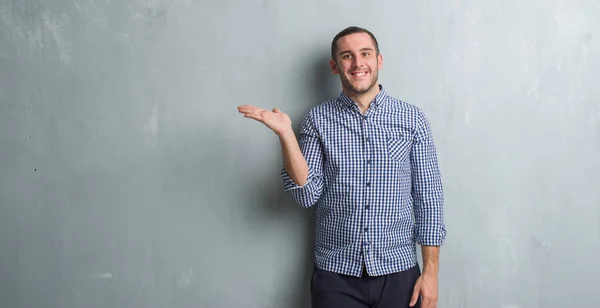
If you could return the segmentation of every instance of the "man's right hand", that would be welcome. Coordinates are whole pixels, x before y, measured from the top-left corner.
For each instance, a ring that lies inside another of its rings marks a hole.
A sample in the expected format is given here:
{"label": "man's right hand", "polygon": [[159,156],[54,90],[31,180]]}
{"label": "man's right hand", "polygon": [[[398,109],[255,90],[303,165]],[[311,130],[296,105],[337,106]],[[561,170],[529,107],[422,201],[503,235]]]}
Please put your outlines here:
{"label": "man's right hand", "polygon": [[248,105],[243,105],[238,107],[238,111],[243,114],[245,118],[250,118],[260,122],[268,127],[278,135],[282,149],[283,160],[286,170],[293,182],[299,185],[305,185],[308,179],[308,164],[301,150],[291,125],[291,120],[288,115],[276,108],[271,111]]}
{"label": "man's right hand", "polygon": [[249,105],[243,105],[238,107],[238,111],[243,114],[245,118],[250,118],[260,122],[264,124],[279,136],[281,137],[287,133],[292,132],[292,128],[291,121],[290,117],[277,108],[275,108],[271,111],[260,108],[255,106]]}

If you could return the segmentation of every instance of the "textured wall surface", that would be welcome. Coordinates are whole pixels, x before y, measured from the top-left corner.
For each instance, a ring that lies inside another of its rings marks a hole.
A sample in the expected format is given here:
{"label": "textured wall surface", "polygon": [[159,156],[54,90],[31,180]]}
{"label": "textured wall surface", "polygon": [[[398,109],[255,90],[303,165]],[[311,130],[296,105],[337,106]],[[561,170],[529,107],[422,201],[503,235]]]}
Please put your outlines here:
{"label": "textured wall surface", "polygon": [[446,192],[447,241],[441,252],[439,308],[528,308],[591,307],[600,302],[597,260],[600,253],[600,4],[595,0],[569,1],[367,1],[101,0],[0,0],[0,306],[10,308],[191,307],[308,308],[308,283],[312,265],[313,209],[302,209],[282,192],[280,148],[277,139],[265,126],[239,116],[236,106],[246,103],[287,111],[297,128],[309,108],[340,93],[339,79],[328,71],[329,44],[336,32],[349,25],[361,25],[375,32],[385,60],[380,80],[389,94],[423,108],[430,120],[436,141]]}

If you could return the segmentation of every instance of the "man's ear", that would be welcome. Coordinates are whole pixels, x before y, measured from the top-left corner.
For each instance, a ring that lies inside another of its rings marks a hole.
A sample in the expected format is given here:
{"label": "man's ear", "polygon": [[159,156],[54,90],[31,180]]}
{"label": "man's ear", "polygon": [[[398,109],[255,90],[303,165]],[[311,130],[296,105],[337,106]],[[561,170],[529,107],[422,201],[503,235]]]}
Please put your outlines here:
{"label": "man's ear", "polygon": [[335,61],[333,59],[329,61],[331,72],[335,74],[339,74],[339,70]]}

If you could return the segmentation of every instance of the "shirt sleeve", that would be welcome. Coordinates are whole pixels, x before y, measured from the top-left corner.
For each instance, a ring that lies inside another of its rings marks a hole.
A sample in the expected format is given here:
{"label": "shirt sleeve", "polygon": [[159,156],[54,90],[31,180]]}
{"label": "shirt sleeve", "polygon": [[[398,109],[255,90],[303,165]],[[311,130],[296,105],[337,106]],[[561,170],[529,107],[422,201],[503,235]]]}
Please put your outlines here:
{"label": "shirt sleeve", "polygon": [[312,111],[310,111],[302,124],[301,130],[298,137],[298,142],[302,153],[307,161],[308,167],[308,175],[307,182],[303,185],[299,185],[293,181],[287,172],[284,165],[281,171],[281,175],[283,180],[284,191],[290,193],[298,204],[304,207],[310,207],[316,203],[320,197],[323,189],[323,177],[322,173],[323,167],[323,154],[322,145],[318,133],[314,124],[314,119],[312,115]]}
{"label": "shirt sleeve", "polygon": [[412,177],[412,195],[414,203],[414,210],[415,214],[417,243],[422,246],[441,246],[445,240],[446,234],[446,230],[443,215],[443,207],[444,199],[442,182],[437,159],[436,149],[431,132],[430,124],[422,111],[419,111],[419,126],[418,126],[411,155]]}

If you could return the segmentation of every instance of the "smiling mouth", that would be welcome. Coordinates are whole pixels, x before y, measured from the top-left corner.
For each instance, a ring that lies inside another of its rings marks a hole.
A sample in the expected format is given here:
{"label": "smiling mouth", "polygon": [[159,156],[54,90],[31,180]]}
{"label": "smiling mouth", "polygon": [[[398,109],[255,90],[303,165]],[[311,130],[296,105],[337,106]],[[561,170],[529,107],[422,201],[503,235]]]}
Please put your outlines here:
{"label": "smiling mouth", "polygon": [[356,77],[362,77],[367,75],[367,72],[363,71],[359,72],[353,72],[349,74],[353,76]]}

